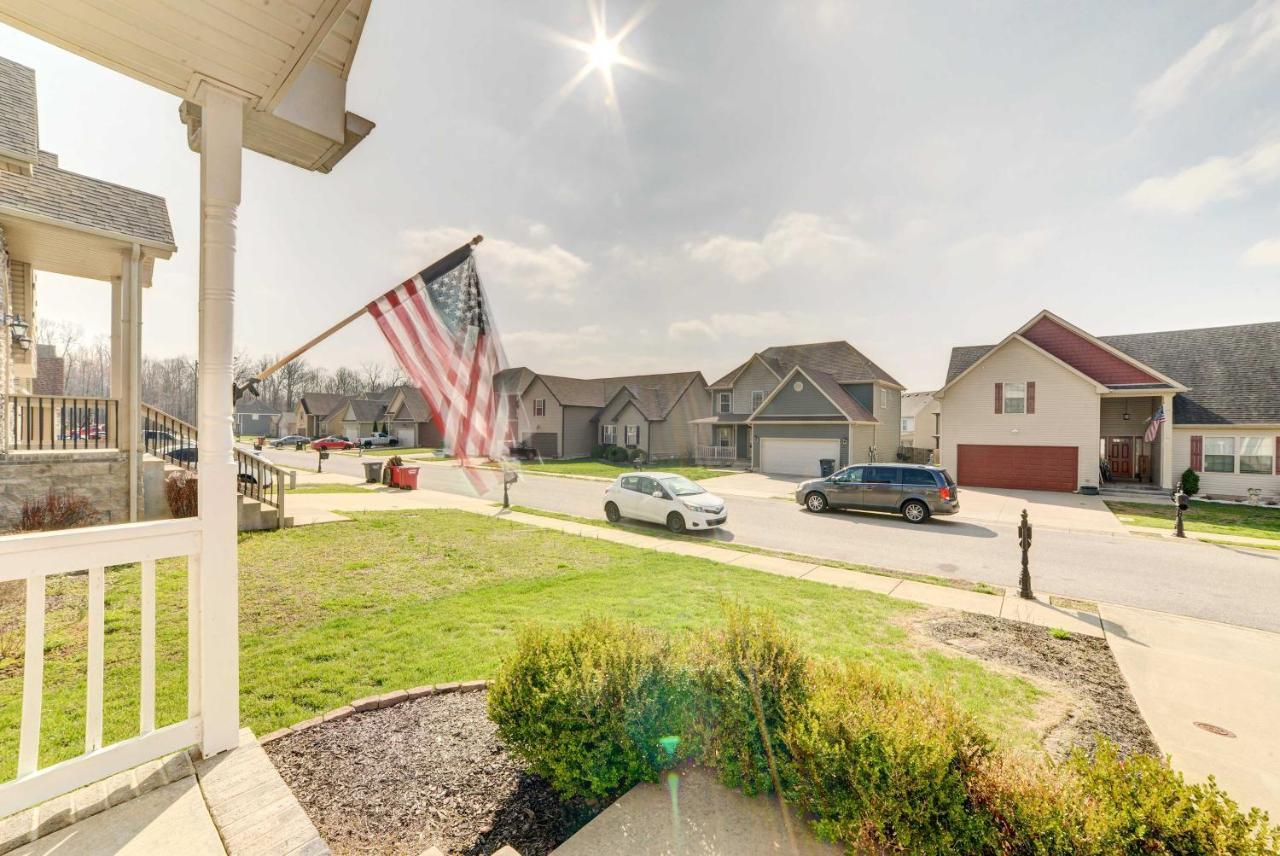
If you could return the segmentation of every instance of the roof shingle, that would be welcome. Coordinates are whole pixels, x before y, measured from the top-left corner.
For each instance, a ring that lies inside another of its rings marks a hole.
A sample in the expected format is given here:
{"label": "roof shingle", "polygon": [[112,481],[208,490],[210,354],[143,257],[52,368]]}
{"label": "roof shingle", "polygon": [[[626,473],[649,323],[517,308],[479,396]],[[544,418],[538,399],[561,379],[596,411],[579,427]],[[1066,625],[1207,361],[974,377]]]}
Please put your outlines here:
{"label": "roof shingle", "polygon": [[37,102],[34,70],[0,56],[0,150],[28,164],[34,164],[37,158],[38,146]]}

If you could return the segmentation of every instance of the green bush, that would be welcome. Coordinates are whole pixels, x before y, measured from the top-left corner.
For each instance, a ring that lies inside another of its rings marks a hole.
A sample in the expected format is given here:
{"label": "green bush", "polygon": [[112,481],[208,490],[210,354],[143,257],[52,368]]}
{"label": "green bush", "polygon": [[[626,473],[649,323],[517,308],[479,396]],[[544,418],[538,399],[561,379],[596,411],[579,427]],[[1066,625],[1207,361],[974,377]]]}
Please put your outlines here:
{"label": "green bush", "polygon": [[627,463],[630,459],[630,452],[626,447],[615,445],[608,448],[605,454],[605,459],[613,463]]}
{"label": "green bush", "polygon": [[1189,495],[1193,496],[1199,492],[1200,486],[1200,479],[1199,474],[1189,467],[1184,472],[1181,477],[1181,485],[1184,491]]}
{"label": "green bush", "polygon": [[785,794],[790,780],[789,755],[781,737],[789,711],[805,701],[807,661],[794,638],[784,633],[771,613],[735,605],[726,607],[726,626],[704,635],[695,658],[699,686],[704,760],[718,770],[722,782],[752,795],[775,790],[775,774]]}
{"label": "green bush", "polygon": [[630,462],[638,464],[644,464],[647,459],[648,455],[645,450],[637,448],[637,449],[630,450]]}
{"label": "green bush", "polygon": [[[635,626],[593,619],[568,630],[531,628],[521,634],[514,654],[505,661],[489,690],[489,717],[497,724],[499,736],[564,797],[607,798],[641,781],[655,781],[660,771],[695,753],[696,742],[690,739],[691,681],[667,638]],[[677,736],[678,742],[663,739]]]}
{"label": "green bush", "polygon": [[608,447],[601,444],[597,444],[592,447],[591,454],[591,459],[600,460],[604,459],[607,452]]}
{"label": "green bush", "polygon": [[866,664],[824,664],[815,668],[807,704],[795,710],[783,734],[794,766],[795,796],[800,807],[814,816],[814,828],[821,836],[877,853],[891,849],[920,854],[976,853],[989,846],[996,836],[989,816],[974,810],[965,784],[992,751],[991,739],[950,701],[934,693],[912,692]]}
{"label": "green bush", "polygon": [[1034,758],[1005,753],[993,755],[968,778],[968,788],[974,809],[989,817],[997,842],[995,852],[1012,856],[1081,856],[1097,852],[1097,834],[1091,823],[1091,814],[1078,778],[1044,758]]}

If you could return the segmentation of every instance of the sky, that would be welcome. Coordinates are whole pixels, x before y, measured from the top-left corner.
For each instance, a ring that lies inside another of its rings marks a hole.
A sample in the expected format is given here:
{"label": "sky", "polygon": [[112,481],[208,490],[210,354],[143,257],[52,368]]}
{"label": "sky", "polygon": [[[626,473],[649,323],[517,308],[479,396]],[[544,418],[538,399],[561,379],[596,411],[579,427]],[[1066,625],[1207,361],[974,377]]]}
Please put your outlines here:
{"label": "sky", "polygon": [[[511,364],[550,374],[589,376],[698,369],[711,381],[765,346],[845,338],[912,390],[940,386],[952,345],[996,343],[1044,307],[1099,335],[1280,320],[1280,2],[943,3],[610,1],[603,18],[611,36],[630,21],[610,91],[595,67],[569,88],[590,58],[564,40],[593,38],[592,14],[585,3],[379,0],[372,8],[349,84],[347,107],[378,126],[330,175],[312,174],[246,150],[237,260],[236,346],[252,353],[284,353],[479,232],[478,263]],[[198,157],[187,149],[176,98],[0,25],[0,54],[37,69],[41,142],[66,168],[166,196],[180,251],[158,266],[144,302],[144,352],[158,357],[195,352],[198,274]],[[108,285],[45,274],[38,278],[40,315],[106,332]],[[372,321],[364,318],[313,351],[311,360],[330,367],[393,359]]]}

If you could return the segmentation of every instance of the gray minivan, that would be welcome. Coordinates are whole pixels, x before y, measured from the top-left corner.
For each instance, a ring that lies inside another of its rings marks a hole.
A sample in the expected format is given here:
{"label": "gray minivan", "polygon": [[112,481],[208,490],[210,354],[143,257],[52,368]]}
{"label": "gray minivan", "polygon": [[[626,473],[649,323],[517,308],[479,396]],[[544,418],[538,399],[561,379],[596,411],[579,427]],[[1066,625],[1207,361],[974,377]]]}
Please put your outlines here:
{"label": "gray minivan", "polygon": [[834,473],[830,477],[801,482],[795,493],[796,501],[812,512],[819,513],[831,508],[846,508],[898,512],[910,523],[924,523],[932,514],[953,514],[959,511],[958,489],[955,481],[945,469],[933,466],[896,463],[869,463],[849,466]]}

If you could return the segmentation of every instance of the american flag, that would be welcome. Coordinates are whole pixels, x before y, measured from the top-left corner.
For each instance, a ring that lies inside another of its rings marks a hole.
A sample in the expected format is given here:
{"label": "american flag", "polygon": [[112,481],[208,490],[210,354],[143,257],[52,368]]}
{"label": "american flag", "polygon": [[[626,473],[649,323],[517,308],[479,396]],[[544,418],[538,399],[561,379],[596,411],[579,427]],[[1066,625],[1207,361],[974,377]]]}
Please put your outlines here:
{"label": "american flag", "polygon": [[1161,424],[1165,421],[1166,417],[1162,404],[1148,421],[1147,428],[1144,436],[1144,440],[1149,443],[1153,442],[1159,433]]}
{"label": "american flag", "polygon": [[[404,371],[427,399],[445,444],[464,465],[469,457],[500,458],[504,439],[499,426],[506,426],[505,415],[499,412],[506,400],[495,393],[494,376],[505,367],[505,358],[476,268],[471,245],[465,245],[367,305],[367,309],[384,334]],[[480,473],[468,467],[466,471],[478,491],[486,486]]]}

